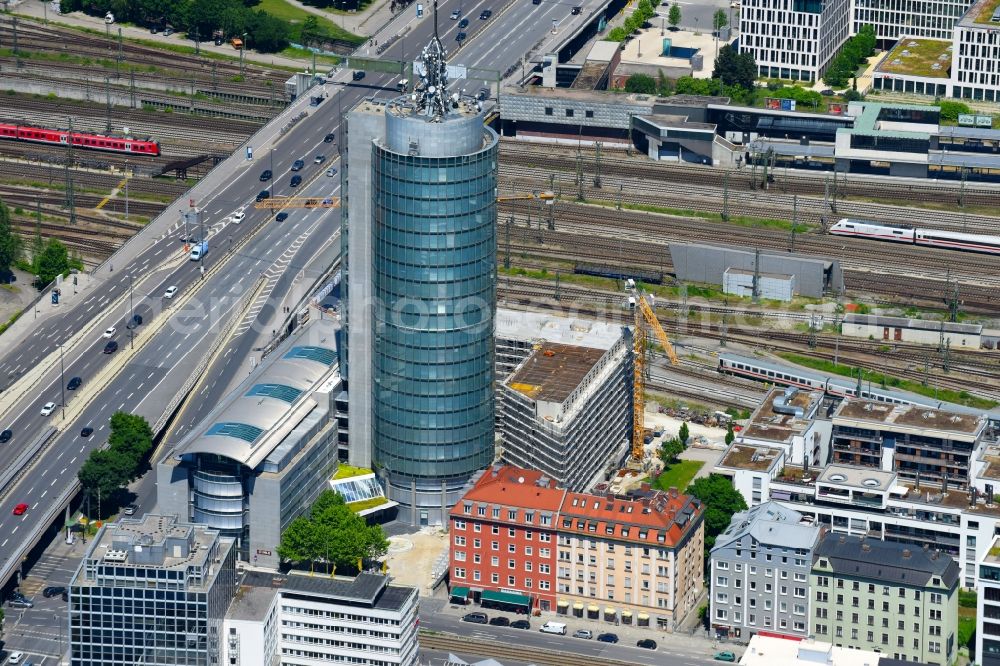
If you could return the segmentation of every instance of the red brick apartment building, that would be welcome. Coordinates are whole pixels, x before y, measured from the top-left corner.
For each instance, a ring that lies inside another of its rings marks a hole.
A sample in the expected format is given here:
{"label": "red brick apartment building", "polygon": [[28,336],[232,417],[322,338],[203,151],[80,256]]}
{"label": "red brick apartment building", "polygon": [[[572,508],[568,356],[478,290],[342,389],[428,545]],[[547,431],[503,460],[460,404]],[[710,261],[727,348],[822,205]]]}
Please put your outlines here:
{"label": "red brick apartment building", "polygon": [[509,466],[495,466],[485,472],[451,511],[450,580],[453,594],[480,596],[484,599],[527,604],[540,609],[593,617],[602,617],[631,623],[634,612],[636,624],[648,624],[654,615],[654,624],[666,628],[693,609],[703,587],[703,512],[698,500],[672,490],[668,492],[643,490],[634,499],[566,492],[540,472]]}

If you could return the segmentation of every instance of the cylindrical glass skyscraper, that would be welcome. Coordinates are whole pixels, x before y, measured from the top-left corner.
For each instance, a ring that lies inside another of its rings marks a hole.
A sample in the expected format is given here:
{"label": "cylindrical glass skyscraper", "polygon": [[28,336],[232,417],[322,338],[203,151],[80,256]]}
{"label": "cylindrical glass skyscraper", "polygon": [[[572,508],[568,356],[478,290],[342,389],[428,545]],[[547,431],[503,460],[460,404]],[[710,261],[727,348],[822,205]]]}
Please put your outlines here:
{"label": "cylindrical glass skyscraper", "polygon": [[496,274],[496,186],[498,139],[474,105],[454,106],[443,118],[420,115],[402,98],[386,107],[386,139],[375,143],[372,164],[372,190],[373,378],[373,458],[381,473],[389,498],[401,503],[400,519],[416,524],[441,523],[471,474],[491,463],[494,453],[494,333]]}

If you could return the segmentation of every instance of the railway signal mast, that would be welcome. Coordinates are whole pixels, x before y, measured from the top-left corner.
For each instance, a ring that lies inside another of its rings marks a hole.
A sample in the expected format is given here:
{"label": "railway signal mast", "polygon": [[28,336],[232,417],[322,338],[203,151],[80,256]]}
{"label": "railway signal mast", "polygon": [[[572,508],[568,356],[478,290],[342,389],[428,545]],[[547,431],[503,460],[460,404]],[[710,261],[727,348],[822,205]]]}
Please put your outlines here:
{"label": "railway signal mast", "polygon": [[635,323],[633,337],[634,364],[633,423],[632,449],[628,467],[641,468],[645,453],[644,430],[644,404],[645,370],[648,363],[647,338],[646,326],[652,329],[656,338],[663,348],[673,366],[680,363],[674,349],[645,296],[633,280],[629,279],[625,285],[630,296],[630,306],[634,303]]}

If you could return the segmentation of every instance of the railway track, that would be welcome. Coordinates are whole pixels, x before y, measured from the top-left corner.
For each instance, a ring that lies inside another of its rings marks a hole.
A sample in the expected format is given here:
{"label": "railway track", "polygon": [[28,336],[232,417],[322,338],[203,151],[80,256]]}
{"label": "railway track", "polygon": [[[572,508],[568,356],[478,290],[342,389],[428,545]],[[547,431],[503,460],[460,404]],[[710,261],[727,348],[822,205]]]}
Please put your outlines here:
{"label": "railway track", "polygon": [[[19,206],[30,212],[34,210],[37,204],[60,209],[66,204],[66,193],[57,193],[0,183],[0,197],[11,206]],[[130,214],[152,218],[160,213],[166,204],[149,202],[141,201],[130,201],[129,208]],[[104,200],[105,196],[76,192],[73,197],[79,213],[95,208]],[[106,226],[126,229],[133,233],[142,227],[139,224],[106,218]],[[101,208],[106,212],[124,212],[124,200],[112,199]],[[63,210],[63,216],[69,213]]]}
{"label": "railway track", "polygon": [[[754,329],[741,329],[735,324],[722,326],[712,322],[699,322],[692,328],[691,322],[675,319],[661,309],[661,301],[656,306],[661,310],[660,321],[674,341],[689,337],[725,340],[755,348],[764,347],[770,351],[793,352],[797,354],[867,369],[903,379],[919,382],[926,381],[935,387],[960,391],[989,399],[1000,400],[1000,378],[1000,356],[992,356],[987,352],[953,351],[947,372],[940,356],[933,353],[925,346],[901,343],[889,344],[889,351],[882,351],[883,341],[860,341],[840,336]],[[509,287],[502,279],[498,284],[498,297],[511,306],[544,309],[602,318],[607,316],[610,309],[603,304],[617,302],[620,313],[622,295],[609,292],[595,293],[589,290],[571,288],[558,302],[554,297],[555,286],[545,282],[533,282],[532,287]],[[622,324],[631,324],[631,314],[621,313]],[[569,292],[582,298],[569,304]],[[695,363],[685,360],[685,364],[694,367],[702,367]],[[594,303],[599,299],[605,301],[599,306]]]}
{"label": "railway track", "polygon": [[[65,169],[20,162],[6,164],[5,172],[0,178],[30,182],[32,186],[44,187],[46,184],[64,187],[66,182],[66,174]],[[145,194],[175,198],[183,194],[189,187],[185,184],[163,179],[154,179],[140,176],[129,179],[130,194],[140,196]],[[74,185],[79,188],[84,187],[105,189],[109,192],[121,184],[124,175],[76,169],[71,169],[70,174]],[[0,158],[4,155],[0,150]]]}
{"label": "railway track", "polygon": [[[774,173],[776,182],[768,186],[771,191],[778,189],[787,194],[815,195],[822,196],[836,188],[838,198],[849,197],[919,203],[927,201],[953,202],[957,205],[963,200],[965,205],[990,206],[1000,205],[1000,186],[982,183],[923,183],[897,179],[883,179],[865,174],[840,174],[835,185],[831,174],[785,173],[778,170]],[[603,151],[601,158],[601,175],[628,178],[638,178],[646,182],[657,181],[700,184],[723,187],[727,172],[723,169],[690,164],[681,165],[651,161],[644,157],[627,157],[620,154]],[[548,145],[537,145],[508,139],[501,142],[501,156],[514,158],[521,162],[530,161],[534,166],[576,172],[577,150],[568,147]],[[750,188],[751,170],[746,168],[739,171],[729,171],[729,186],[733,188]],[[581,161],[584,169],[591,173],[596,162],[595,152],[588,150],[586,154],[581,151]]]}

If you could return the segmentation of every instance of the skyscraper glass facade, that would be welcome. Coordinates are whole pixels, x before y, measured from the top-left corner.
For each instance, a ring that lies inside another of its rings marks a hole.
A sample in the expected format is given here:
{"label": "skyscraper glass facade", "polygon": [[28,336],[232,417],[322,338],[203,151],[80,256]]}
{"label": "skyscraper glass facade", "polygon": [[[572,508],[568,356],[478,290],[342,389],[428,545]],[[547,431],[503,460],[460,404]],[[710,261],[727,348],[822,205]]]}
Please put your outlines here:
{"label": "skyscraper glass facade", "polygon": [[[493,339],[495,308],[497,135],[480,124],[475,130],[482,138],[481,149],[470,154],[432,157],[400,153],[376,142],[372,163],[373,183],[372,278],[374,286],[373,422],[375,461],[387,471],[390,497],[397,495],[409,505],[435,505],[439,511],[447,491],[458,490],[471,474],[492,462],[494,445]],[[429,494],[434,498],[424,503],[419,495]]]}

